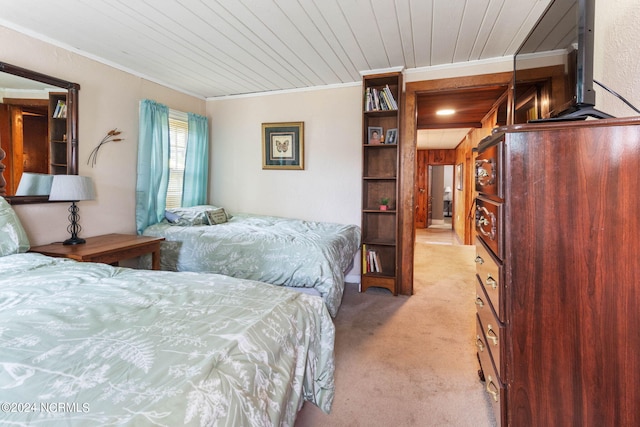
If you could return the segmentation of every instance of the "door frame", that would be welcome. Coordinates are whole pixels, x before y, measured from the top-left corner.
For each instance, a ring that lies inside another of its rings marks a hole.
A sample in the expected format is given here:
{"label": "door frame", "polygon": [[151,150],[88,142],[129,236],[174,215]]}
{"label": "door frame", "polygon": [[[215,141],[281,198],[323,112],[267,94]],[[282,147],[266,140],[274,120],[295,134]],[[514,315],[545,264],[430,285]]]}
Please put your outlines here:
{"label": "door frame", "polygon": [[[428,161],[426,167],[427,165],[427,173],[429,174],[428,183],[428,196],[431,200],[431,204],[433,205],[433,198],[432,193],[433,181],[432,176],[433,170],[433,166],[452,166],[452,177],[455,178],[455,163],[443,162],[436,162]],[[455,216],[455,209],[456,203],[455,199],[456,193],[452,188],[450,211],[451,209],[451,229],[455,232],[455,224],[453,220]],[[427,221],[428,223],[427,227],[433,224],[432,223],[433,217],[429,217]]]}
{"label": "door frame", "polygon": [[[400,168],[399,175],[400,183],[399,202],[399,221],[401,269],[399,273],[398,293],[404,295],[413,295],[413,266],[415,234],[415,217],[414,194],[416,175],[417,127],[417,96],[418,92],[433,91],[440,89],[450,89],[471,88],[493,84],[500,85],[509,85],[512,79],[512,72],[499,73],[410,82],[405,82],[405,92],[403,98],[403,107],[400,146]],[[466,183],[470,183],[473,175],[472,153],[458,153],[458,158],[464,158],[464,174]],[[466,212],[470,209],[471,192],[468,197],[464,197],[462,201],[458,200],[459,208]],[[472,232],[468,224],[465,227],[465,244]],[[470,185],[464,187],[469,189]]]}
{"label": "door frame", "polygon": [[[450,150],[417,150],[416,159],[416,163],[417,171],[414,191],[416,195],[414,199],[415,206],[414,225],[416,229],[423,228],[427,228],[432,225],[433,199],[432,189],[433,173],[433,166],[451,166],[455,168],[455,161],[449,154],[442,156],[433,155],[434,151],[441,153],[448,151],[454,152],[456,150],[452,149]],[[451,210],[453,219],[456,203],[456,192],[452,190]],[[422,221],[420,209],[421,198],[424,198],[424,221]],[[452,229],[455,230],[455,225],[452,220]],[[453,173],[455,179],[455,170],[454,168]]]}

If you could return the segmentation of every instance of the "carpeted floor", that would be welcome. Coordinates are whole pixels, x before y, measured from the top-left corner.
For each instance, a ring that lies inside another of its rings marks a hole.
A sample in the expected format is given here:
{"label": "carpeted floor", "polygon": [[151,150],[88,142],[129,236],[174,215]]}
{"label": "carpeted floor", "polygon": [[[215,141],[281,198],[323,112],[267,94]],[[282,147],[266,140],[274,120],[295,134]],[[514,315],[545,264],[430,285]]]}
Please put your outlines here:
{"label": "carpeted floor", "polygon": [[358,292],[357,285],[348,284],[342,306],[335,320],[336,330],[336,392],[331,415],[326,415],[312,404],[305,404],[298,417],[296,427],[319,426],[437,426],[475,427],[495,425],[489,399],[477,374],[478,365],[475,348],[475,277],[474,250],[472,246],[429,244],[416,242],[415,258],[414,296],[393,296],[385,290],[371,288],[364,294]]}

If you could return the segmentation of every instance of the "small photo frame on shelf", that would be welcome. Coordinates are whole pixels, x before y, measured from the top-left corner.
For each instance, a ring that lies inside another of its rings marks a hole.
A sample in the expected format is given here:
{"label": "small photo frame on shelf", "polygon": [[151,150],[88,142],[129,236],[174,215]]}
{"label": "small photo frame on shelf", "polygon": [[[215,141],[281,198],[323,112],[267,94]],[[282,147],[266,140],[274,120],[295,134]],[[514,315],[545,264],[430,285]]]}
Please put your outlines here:
{"label": "small photo frame on shelf", "polygon": [[461,163],[456,166],[456,186],[457,190],[463,190],[463,175],[464,171],[463,167],[463,163]]}
{"label": "small photo frame on shelf", "polygon": [[386,131],[385,144],[396,144],[397,142],[397,135],[398,129],[396,128],[392,128],[394,129],[389,129]]}
{"label": "small photo frame on shelf", "polygon": [[291,169],[304,170],[304,122],[285,122],[281,123],[262,123],[263,169]]}
{"label": "small photo frame on shelf", "polygon": [[380,127],[369,126],[368,129],[368,144],[382,144],[383,138],[383,129],[384,128]]}

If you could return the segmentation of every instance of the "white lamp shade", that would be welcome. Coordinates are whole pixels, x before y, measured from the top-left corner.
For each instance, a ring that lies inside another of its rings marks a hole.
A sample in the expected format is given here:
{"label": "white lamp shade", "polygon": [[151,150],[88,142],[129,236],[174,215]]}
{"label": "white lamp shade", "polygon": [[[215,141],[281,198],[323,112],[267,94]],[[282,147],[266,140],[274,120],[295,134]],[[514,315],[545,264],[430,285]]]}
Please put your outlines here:
{"label": "white lamp shade", "polygon": [[452,192],[452,188],[450,186],[446,186],[444,190],[445,193],[450,193]]}
{"label": "white lamp shade", "polygon": [[95,199],[95,195],[93,183],[90,177],[74,175],[54,175],[50,193],[49,200],[54,201],[70,201],[91,200]]}
{"label": "white lamp shade", "polygon": [[53,175],[39,173],[23,172],[15,195],[18,196],[28,196],[49,195],[51,188],[53,179]]}

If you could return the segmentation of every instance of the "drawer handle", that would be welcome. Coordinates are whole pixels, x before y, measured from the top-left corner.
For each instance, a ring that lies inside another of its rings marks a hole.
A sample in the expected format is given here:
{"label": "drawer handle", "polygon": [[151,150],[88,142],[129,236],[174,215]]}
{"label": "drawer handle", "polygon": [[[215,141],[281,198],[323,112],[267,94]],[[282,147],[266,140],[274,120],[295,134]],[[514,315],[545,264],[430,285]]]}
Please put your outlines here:
{"label": "drawer handle", "polygon": [[481,298],[480,296],[476,296],[475,304],[480,307],[484,307],[484,302]]}
{"label": "drawer handle", "polygon": [[[475,164],[476,168],[476,182],[481,186],[493,185],[496,180],[496,163],[494,158],[488,159],[476,160]],[[490,172],[484,167],[488,166]]]}
{"label": "drawer handle", "polygon": [[479,335],[477,335],[477,339],[476,344],[477,347],[480,352],[483,352],[485,347],[484,348],[484,343]]}
{"label": "drawer handle", "polygon": [[[493,213],[488,211],[485,207],[478,206],[476,213],[476,225],[479,232],[483,235],[487,237],[491,240],[496,240],[497,228],[497,224],[496,217]],[[489,229],[485,229],[486,226]]]}
{"label": "drawer handle", "polygon": [[494,289],[498,288],[497,287],[497,281],[490,275],[492,274],[488,274],[488,276],[486,280],[486,284],[490,286]]}
{"label": "drawer handle", "polygon": [[499,388],[497,387],[493,381],[492,377],[489,375],[487,379],[486,390],[493,398],[495,402],[498,402],[499,398]]}
{"label": "drawer handle", "polygon": [[497,346],[498,344],[498,337],[497,335],[490,324],[487,327],[487,338],[493,341],[493,344]]}
{"label": "drawer handle", "polygon": [[483,264],[484,262],[483,258],[482,257],[478,255],[477,257],[476,255],[475,262],[479,264]]}

